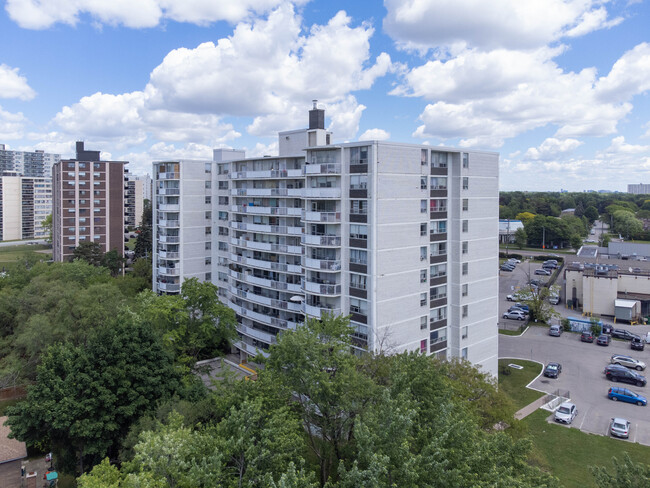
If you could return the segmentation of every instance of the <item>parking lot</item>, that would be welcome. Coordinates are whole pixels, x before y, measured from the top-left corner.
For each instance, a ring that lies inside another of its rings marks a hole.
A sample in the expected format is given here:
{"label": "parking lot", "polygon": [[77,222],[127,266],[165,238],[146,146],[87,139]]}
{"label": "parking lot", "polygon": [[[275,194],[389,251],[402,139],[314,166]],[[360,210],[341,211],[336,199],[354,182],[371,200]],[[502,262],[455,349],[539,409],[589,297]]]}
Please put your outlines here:
{"label": "parking lot", "polygon": [[[580,334],[564,333],[559,337],[549,337],[547,327],[532,326],[520,337],[500,335],[499,342],[499,357],[527,359],[537,361],[545,365],[549,362],[558,362],[562,364],[563,370],[558,379],[551,379],[540,376],[529,386],[552,395],[557,390],[569,390],[572,402],[578,407],[578,415],[570,427],[594,434],[607,435],[611,417],[623,417],[631,422],[630,441],[650,445],[650,406],[644,407],[626,403],[610,401],[607,397],[609,386],[623,386],[650,399],[650,386],[643,387],[611,382],[605,378],[603,372],[612,354],[626,354],[650,364],[650,345],[643,351],[632,351],[628,341],[613,340],[608,347],[599,346],[594,343],[584,343],[580,341]],[[528,276],[533,276],[534,269],[540,266],[539,262],[529,265],[525,261],[512,272],[500,272],[500,316],[514,303],[506,301],[505,296],[526,283]],[[617,325],[639,335],[644,335],[650,330],[650,326],[629,326]],[[555,307],[563,316],[579,316],[579,313],[565,309],[563,303]],[[500,323],[518,321],[500,318]],[[641,374],[648,375],[650,371],[646,370]]]}

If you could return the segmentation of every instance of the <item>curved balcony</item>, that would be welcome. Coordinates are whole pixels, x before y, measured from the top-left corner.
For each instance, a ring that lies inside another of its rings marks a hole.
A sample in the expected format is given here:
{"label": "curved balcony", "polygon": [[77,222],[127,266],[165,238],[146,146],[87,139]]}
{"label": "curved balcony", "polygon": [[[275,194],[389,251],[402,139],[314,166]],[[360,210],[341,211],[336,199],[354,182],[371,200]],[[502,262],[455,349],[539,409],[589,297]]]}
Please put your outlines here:
{"label": "curved balcony", "polygon": [[296,246],[259,242],[243,239],[231,238],[231,244],[238,247],[262,251],[283,253],[295,255],[300,255],[304,252],[302,246]]}
{"label": "curved balcony", "polygon": [[303,288],[305,292],[311,293],[319,295],[330,296],[337,296],[341,294],[341,284],[327,284],[316,282],[310,281],[308,277],[304,283]]}
{"label": "curved balcony", "polygon": [[230,256],[230,260],[241,264],[263,269],[270,270],[287,272],[291,273],[300,274],[302,270],[300,265],[288,264],[262,260],[231,254]]}
{"label": "curved balcony", "polygon": [[231,228],[248,231],[255,232],[288,235],[302,235],[303,231],[303,227],[283,226],[269,225],[238,222],[231,222]]}
{"label": "curved balcony", "polygon": [[290,301],[277,298],[272,298],[262,295],[256,294],[248,290],[241,289],[234,286],[230,286],[230,293],[248,301],[253,302],[268,307],[283,310],[287,310],[299,313],[301,312],[302,308],[300,303],[295,303]]}
{"label": "curved balcony", "polygon": [[262,197],[267,196],[271,197],[275,196],[286,197],[301,197],[302,195],[303,189],[297,188],[236,188],[231,190],[231,196],[245,196]]}
{"label": "curved balcony", "polygon": [[317,306],[304,303],[304,314],[321,319],[325,314],[341,315],[341,308],[335,308],[329,305],[322,304]]}
{"label": "curved balcony", "polygon": [[180,205],[178,204],[160,204],[156,207],[158,211],[176,211],[176,212],[180,211]]}
{"label": "curved balcony", "polygon": [[179,243],[180,241],[180,237],[178,236],[169,236],[161,235],[157,237],[158,242],[163,243]]}
{"label": "curved balcony", "polygon": [[293,321],[287,320],[253,311],[244,307],[238,305],[228,300],[228,306],[241,316],[249,318],[252,320],[268,325],[286,329],[295,329],[299,323]]}
{"label": "curved balcony", "polygon": [[240,281],[253,285],[260,286],[281,291],[289,290],[288,291],[296,293],[302,293],[302,289],[300,284],[295,284],[278,281],[254,276],[249,273],[239,273],[230,269],[230,276]]}
{"label": "curved balcony", "polygon": [[157,253],[159,258],[174,259],[179,259],[180,255],[178,252],[172,252],[160,250],[158,250]]}
{"label": "curved balcony", "polygon": [[275,344],[277,341],[276,336],[256,329],[242,324],[237,324],[236,328],[237,332],[241,334],[260,341],[270,344]]}
{"label": "curved balcony", "polygon": [[305,258],[304,263],[304,267],[307,268],[319,270],[324,270],[337,271],[341,270],[341,260],[331,260],[321,259]]}
{"label": "curved balcony", "polygon": [[182,286],[178,283],[171,283],[157,282],[157,286],[158,290],[168,292],[179,292]]}
{"label": "curved balcony", "polygon": [[301,237],[301,243],[304,245],[308,245],[322,247],[339,247],[341,244],[341,237],[334,235],[319,235],[303,234]]}
{"label": "curved balcony", "polygon": [[304,213],[303,220],[311,222],[320,222],[341,223],[341,212],[322,212],[306,211]]}
{"label": "curved balcony", "polygon": [[280,169],[278,170],[245,171],[237,171],[231,173],[230,178],[234,180],[253,179],[266,179],[289,178],[298,178],[302,176],[302,172],[301,169]]}
{"label": "curved balcony", "polygon": [[180,228],[180,225],[179,220],[159,220],[158,222],[158,226],[160,227],[169,228]]}
{"label": "curved balcony", "polygon": [[285,215],[298,217],[302,216],[302,207],[268,207],[262,206],[240,205],[231,205],[231,211],[235,213],[241,213],[257,215],[278,215],[282,216]]}
{"label": "curved balcony", "polygon": [[158,274],[160,275],[175,276],[179,276],[180,274],[180,270],[181,269],[177,268],[158,267]]}
{"label": "curved balcony", "polygon": [[303,198],[318,199],[341,198],[341,188],[305,188],[301,190]]}
{"label": "curved balcony", "polygon": [[341,174],[341,165],[337,163],[323,163],[321,164],[306,164],[303,168],[303,175],[322,175]]}

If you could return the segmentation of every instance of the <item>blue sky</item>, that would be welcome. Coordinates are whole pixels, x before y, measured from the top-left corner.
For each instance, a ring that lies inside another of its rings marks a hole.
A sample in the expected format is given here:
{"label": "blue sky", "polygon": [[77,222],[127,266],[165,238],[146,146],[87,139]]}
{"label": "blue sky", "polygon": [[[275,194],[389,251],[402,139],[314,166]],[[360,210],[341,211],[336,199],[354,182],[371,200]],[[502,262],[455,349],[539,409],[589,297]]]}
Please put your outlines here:
{"label": "blue sky", "polygon": [[245,148],[249,157],[277,153],[276,131],[305,127],[312,98],[317,98],[336,141],[375,139],[495,150],[501,154],[500,183],[501,190],[626,190],[628,183],[650,183],[650,9],[646,0],[395,0],[353,2],[337,0],[110,0],[5,0],[0,15],[0,142],[15,150],[41,149],[72,157],[74,140],[85,140],[88,148],[101,150],[106,158],[129,160],[132,173],[150,172],[151,161],[170,158],[210,158],[212,147]]}

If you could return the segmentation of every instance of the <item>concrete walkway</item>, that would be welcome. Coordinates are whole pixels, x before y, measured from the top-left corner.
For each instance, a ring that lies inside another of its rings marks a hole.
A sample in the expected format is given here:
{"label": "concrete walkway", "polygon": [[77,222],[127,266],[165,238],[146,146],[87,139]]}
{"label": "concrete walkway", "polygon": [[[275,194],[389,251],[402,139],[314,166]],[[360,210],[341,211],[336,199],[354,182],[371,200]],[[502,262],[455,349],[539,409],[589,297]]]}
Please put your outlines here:
{"label": "concrete walkway", "polygon": [[521,409],[515,413],[515,417],[517,420],[521,420],[534,412],[541,407],[546,403],[546,394],[537,400],[526,406]]}

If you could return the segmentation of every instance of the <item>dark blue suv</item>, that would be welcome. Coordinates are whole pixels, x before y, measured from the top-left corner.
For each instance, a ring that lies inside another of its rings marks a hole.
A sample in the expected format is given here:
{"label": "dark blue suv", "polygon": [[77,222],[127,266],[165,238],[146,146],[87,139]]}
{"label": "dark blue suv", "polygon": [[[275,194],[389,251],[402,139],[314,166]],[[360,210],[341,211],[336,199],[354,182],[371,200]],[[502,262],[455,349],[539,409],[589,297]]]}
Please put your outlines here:
{"label": "dark blue suv", "polygon": [[608,393],[607,397],[614,401],[622,401],[636,404],[640,406],[647,406],[647,399],[643,396],[636,393],[628,389],[620,387],[610,387]]}

